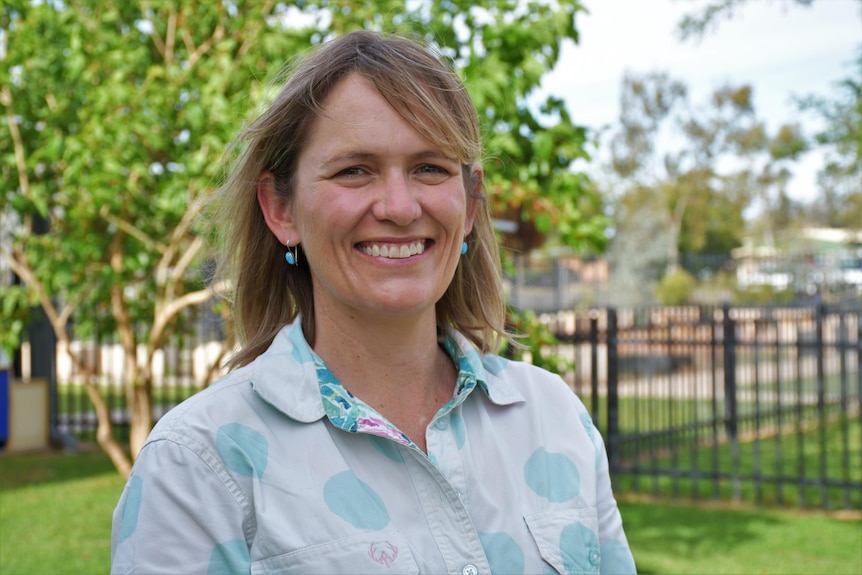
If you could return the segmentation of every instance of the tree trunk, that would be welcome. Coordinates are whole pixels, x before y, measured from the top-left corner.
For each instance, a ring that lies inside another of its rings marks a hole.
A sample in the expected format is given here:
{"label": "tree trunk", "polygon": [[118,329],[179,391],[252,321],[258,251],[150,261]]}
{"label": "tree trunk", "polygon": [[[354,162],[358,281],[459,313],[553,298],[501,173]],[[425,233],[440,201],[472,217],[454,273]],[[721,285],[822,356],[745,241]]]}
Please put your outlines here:
{"label": "tree trunk", "polygon": [[148,385],[135,385],[132,389],[132,393],[133,401],[129,401],[130,423],[130,437],[129,441],[132,460],[136,459],[138,454],[143,446],[152,428],[153,422],[151,397]]}
{"label": "tree trunk", "polygon": [[98,388],[92,380],[92,375],[88,373],[84,386],[96,412],[98,424],[97,426],[96,439],[99,446],[106,453],[116,469],[124,478],[128,478],[131,471],[131,461],[124,450],[116,440],[113,433],[113,427],[110,417],[110,412],[104,397],[99,392]]}

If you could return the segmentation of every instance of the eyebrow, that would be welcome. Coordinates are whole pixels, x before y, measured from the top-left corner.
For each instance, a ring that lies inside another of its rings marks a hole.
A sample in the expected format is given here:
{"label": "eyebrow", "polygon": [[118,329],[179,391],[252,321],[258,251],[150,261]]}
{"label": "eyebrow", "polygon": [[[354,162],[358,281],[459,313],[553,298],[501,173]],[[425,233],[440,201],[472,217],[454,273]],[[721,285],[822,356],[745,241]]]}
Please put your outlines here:
{"label": "eyebrow", "polygon": [[[339,164],[365,161],[377,159],[381,155],[375,152],[355,151],[346,151],[335,155],[322,161],[319,167],[324,170]],[[408,156],[413,160],[433,160],[458,163],[460,166],[460,161],[456,158],[451,158],[437,150],[431,149],[427,149]]]}

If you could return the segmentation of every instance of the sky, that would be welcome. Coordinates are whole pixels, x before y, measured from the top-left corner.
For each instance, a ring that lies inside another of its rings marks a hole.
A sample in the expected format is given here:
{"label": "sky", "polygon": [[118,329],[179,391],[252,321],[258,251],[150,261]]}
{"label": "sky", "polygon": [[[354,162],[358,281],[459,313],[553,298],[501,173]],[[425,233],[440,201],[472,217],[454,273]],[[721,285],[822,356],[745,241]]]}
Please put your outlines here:
{"label": "sky", "polygon": [[[841,79],[860,72],[853,60],[862,44],[862,6],[858,0],[818,0],[810,7],[800,6],[788,0],[750,0],[728,20],[723,20],[700,40],[679,41],[675,28],[683,15],[706,4],[705,0],[583,0],[588,12],[576,15],[576,25],[580,35],[580,44],[565,43],[557,67],[544,80],[541,91],[565,98],[575,123],[595,128],[614,122],[618,115],[621,78],[626,71],[637,73],[662,71],[688,84],[690,101],[694,104],[702,103],[713,89],[726,85],[752,84],[754,91],[755,110],[772,132],[784,123],[802,122],[803,128],[815,129],[813,116],[801,115],[790,98],[811,94],[828,95],[834,93],[834,84]],[[809,153],[796,171],[788,192],[793,199],[810,200],[816,196],[815,183],[816,172],[822,161],[822,155]]]}

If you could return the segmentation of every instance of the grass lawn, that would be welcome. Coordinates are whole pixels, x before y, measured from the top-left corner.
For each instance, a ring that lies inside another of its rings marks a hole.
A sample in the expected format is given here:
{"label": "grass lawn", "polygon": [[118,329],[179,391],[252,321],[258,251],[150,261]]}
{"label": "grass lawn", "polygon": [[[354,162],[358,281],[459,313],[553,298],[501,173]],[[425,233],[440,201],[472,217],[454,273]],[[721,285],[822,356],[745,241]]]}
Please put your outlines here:
{"label": "grass lawn", "polygon": [[[839,513],[831,514],[790,510],[653,502],[622,495],[620,499],[626,530],[641,574],[786,574],[819,573],[858,575],[862,572],[862,519]],[[124,483],[99,451],[71,455],[57,454],[0,455],[0,572],[4,575],[46,575],[107,573],[110,567],[110,525],[112,512]]]}
{"label": "grass lawn", "polygon": [[859,575],[862,571],[862,514],[805,512],[785,509],[766,509],[743,507],[646,502],[629,499],[622,495],[620,505],[626,531],[640,574],[808,574]]}
{"label": "grass lawn", "polygon": [[7,575],[29,574],[38,575],[108,573],[110,564],[110,534],[111,514],[125,483],[100,451],[78,454],[64,454],[0,455],[0,573]]}

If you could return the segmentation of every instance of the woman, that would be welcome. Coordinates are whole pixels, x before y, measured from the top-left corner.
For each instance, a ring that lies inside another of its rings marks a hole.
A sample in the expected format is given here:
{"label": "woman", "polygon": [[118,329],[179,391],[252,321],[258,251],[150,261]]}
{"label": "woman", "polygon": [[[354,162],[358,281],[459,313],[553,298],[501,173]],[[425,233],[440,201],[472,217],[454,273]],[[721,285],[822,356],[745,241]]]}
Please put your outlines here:
{"label": "woman", "polygon": [[610,484],[603,443],[584,407],[559,378],[527,364],[506,361],[492,353],[506,340],[498,251],[483,191],[479,129],[475,109],[457,76],[424,48],[400,38],[359,31],[329,42],[298,65],[269,109],[240,135],[245,147],[217,200],[214,220],[222,235],[222,271],[233,287],[234,316],[240,347],[230,375],[171,411],[157,425],[140,454],[114,515],[112,552],[113,572],[218,573],[632,573],[634,567]]}

